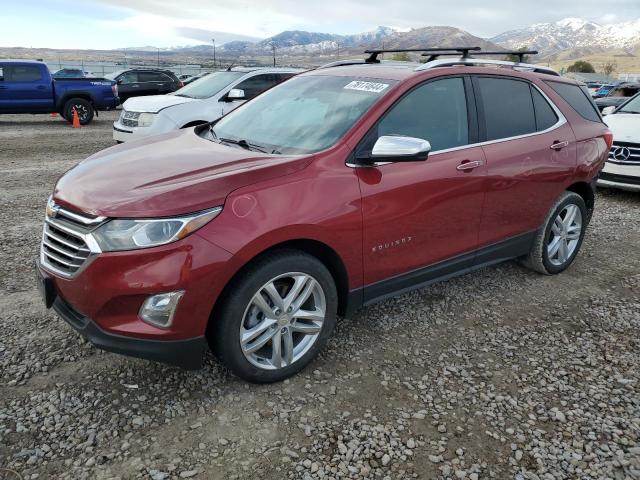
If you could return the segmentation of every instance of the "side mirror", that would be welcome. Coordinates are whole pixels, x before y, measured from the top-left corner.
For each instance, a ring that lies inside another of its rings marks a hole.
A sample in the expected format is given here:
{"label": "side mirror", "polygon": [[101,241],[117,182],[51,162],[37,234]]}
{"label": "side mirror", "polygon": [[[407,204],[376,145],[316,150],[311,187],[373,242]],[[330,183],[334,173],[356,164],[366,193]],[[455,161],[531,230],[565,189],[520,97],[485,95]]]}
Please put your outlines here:
{"label": "side mirror", "polygon": [[119,84],[123,84],[123,80],[120,78],[121,79],[117,79],[116,83],[117,81],[117,84],[121,85]]}
{"label": "side mirror", "polygon": [[227,101],[245,100],[245,94],[244,90],[240,89],[231,89],[227,95]]}
{"label": "side mirror", "polygon": [[380,136],[372,149],[371,160],[375,162],[401,162],[422,161],[426,160],[431,149],[430,143],[426,140],[418,138],[405,136],[389,135],[391,136]]}
{"label": "side mirror", "polygon": [[611,114],[616,110],[616,107],[614,106],[607,106],[609,107],[605,107],[602,111],[602,114],[603,116]]}

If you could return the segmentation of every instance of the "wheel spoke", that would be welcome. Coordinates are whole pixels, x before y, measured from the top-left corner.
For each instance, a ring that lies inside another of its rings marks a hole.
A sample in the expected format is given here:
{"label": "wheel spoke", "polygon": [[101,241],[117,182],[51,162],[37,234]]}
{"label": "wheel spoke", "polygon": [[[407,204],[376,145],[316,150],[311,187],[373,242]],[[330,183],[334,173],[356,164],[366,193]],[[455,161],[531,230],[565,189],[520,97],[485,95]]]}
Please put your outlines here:
{"label": "wheel spoke", "polygon": [[297,297],[292,305],[293,311],[299,310],[302,306],[309,298],[313,292],[313,289],[316,287],[317,283],[313,278],[308,278],[305,287],[302,291]]}
{"label": "wheel spoke", "polygon": [[325,313],[317,307],[316,309],[312,311],[299,309],[291,316],[295,319],[302,320],[308,320],[321,323],[324,321]]}
{"label": "wheel spoke", "polygon": [[293,332],[297,332],[305,334],[316,334],[320,332],[322,328],[322,324],[312,323],[308,323],[296,322],[291,325],[291,329]]}
{"label": "wheel spoke", "polygon": [[256,306],[263,314],[267,318],[272,318],[274,314],[273,309],[265,299],[261,292],[258,292],[252,300],[252,304]]}
{"label": "wheel spoke", "polygon": [[255,352],[263,347],[277,335],[279,336],[279,329],[267,329],[263,334],[258,337],[255,341],[248,344],[241,345],[243,350],[247,354]]}
{"label": "wheel spoke", "polygon": [[560,242],[560,246],[558,254],[558,259],[563,263],[568,259],[569,255],[569,248],[566,239],[562,239]]}
{"label": "wheel spoke", "polygon": [[567,236],[567,240],[578,240],[580,237],[580,229],[568,232]]}
{"label": "wheel spoke", "polygon": [[555,220],[551,228],[552,232],[556,235],[560,235],[562,231],[563,227],[562,221],[558,215]]}
{"label": "wheel spoke", "polygon": [[268,296],[273,303],[275,307],[279,308],[279,309],[283,310],[283,300],[280,294],[277,290],[273,282],[271,282],[265,286],[263,290]]}
{"label": "wheel spoke", "polygon": [[264,318],[260,323],[249,329],[244,330],[241,336],[241,344],[245,344],[251,341],[260,335],[276,323],[276,320],[271,318]]}
{"label": "wheel spoke", "polygon": [[548,254],[549,258],[553,258],[558,252],[561,242],[562,244],[562,239],[560,236],[556,236],[550,244],[549,243],[548,250]]}
{"label": "wheel spoke", "polygon": [[292,334],[291,329],[288,329],[282,333],[283,341],[284,339],[283,346],[283,354],[286,365],[290,365],[293,363],[294,351],[294,347],[293,338]]}
{"label": "wheel spoke", "polygon": [[282,342],[282,337],[281,330],[277,329],[274,334],[272,340],[272,349],[271,364],[276,368],[280,368],[282,365],[282,350],[281,346]]}
{"label": "wheel spoke", "polygon": [[578,208],[574,205],[568,205],[566,208],[566,213],[565,217],[563,221],[564,224],[567,228],[573,224],[577,214],[578,210]]}
{"label": "wheel spoke", "polygon": [[283,307],[286,311],[296,300],[307,283],[310,278],[305,275],[298,275],[294,277],[294,283],[290,290],[287,294],[283,301]]}

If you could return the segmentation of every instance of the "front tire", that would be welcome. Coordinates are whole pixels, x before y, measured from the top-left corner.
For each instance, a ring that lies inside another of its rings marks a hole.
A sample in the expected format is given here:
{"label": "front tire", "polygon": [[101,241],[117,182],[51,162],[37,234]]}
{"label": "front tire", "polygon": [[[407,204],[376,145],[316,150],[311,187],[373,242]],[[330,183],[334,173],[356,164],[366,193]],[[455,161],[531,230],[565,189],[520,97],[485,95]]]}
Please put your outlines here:
{"label": "front tire", "polygon": [[589,219],[589,215],[583,198],[575,192],[565,191],[557,200],[548,213],[543,227],[537,233],[531,250],[527,256],[521,260],[524,265],[540,273],[548,275],[560,273],[569,267],[577,255],[582,244]]}
{"label": "front tire", "polygon": [[227,289],[220,308],[216,310],[209,336],[212,349],[221,362],[240,378],[254,383],[266,383],[284,380],[304,368],[326,344],[336,323],[338,300],[335,283],[328,269],[317,258],[296,250],[283,250],[262,256],[237,277]]}

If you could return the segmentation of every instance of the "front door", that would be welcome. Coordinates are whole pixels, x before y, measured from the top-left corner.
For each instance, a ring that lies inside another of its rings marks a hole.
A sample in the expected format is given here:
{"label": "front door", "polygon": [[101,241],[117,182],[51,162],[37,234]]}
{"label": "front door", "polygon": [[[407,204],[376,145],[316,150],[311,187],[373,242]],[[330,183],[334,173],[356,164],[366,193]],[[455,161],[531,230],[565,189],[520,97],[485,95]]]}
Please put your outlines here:
{"label": "front door", "polygon": [[486,169],[483,151],[480,146],[469,146],[477,137],[476,123],[469,105],[473,105],[471,84],[465,77],[457,76],[427,82],[413,89],[391,107],[358,147],[357,155],[370,151],[378,137],[385,135],[402,135],[428,140],[431,144],[431,153],[426,161],[390,163],[371,167],[356,167],[361,186],[364,227],[364,244],[365,302],[385,295],[471,266],[478,243],[478,230],[483,203]]}
{"label": "front door", "polygon": [[25,65],[7,63],[1,66],[0,81],[0,109],[7,111],[20,112],[50,112],[53,108],[53,94],[51,80],[43,77],[42,70],[38,65]]}

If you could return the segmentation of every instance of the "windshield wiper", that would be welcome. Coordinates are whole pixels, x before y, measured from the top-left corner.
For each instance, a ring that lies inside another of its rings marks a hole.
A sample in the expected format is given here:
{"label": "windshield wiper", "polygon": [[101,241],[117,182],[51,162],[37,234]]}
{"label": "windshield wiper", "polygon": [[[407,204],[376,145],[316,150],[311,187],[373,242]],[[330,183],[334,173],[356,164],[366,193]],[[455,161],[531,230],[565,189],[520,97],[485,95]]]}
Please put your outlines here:
{"label": "windshield wiper", "polygon": [[268,152],[262,147],[258,145],[247,142],[245,139],[240,139],[238,140],[226,138],[219,138],[219,142],[237,145],[247,150],[251,150],[266,153]]}
{"label": "windshield wiper", "polygon": [[194,98],[188,95],[176,93],[175,93],[172,95],[186,98]]}

